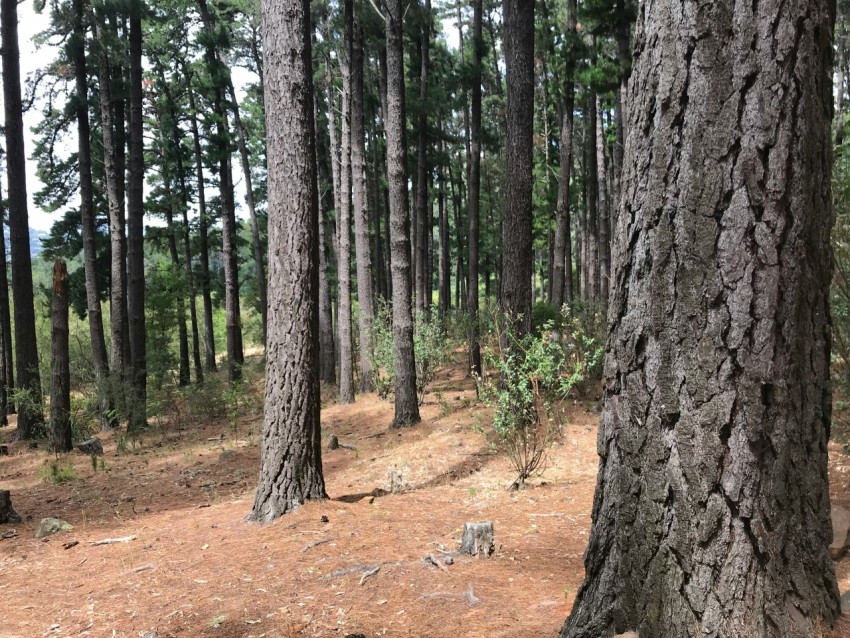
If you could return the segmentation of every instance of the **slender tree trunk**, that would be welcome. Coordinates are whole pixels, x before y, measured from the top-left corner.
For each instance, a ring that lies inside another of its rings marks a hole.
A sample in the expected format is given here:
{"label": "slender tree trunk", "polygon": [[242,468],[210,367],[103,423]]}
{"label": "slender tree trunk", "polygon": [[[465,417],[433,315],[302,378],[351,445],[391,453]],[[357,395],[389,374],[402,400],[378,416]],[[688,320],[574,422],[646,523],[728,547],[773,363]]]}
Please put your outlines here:
{"label": "slender tree trunk", "polygon": [[[439,284],[438,307],[439,314],[441,318],[446,316],[451,308],[451,251],[448,216],[448,210],[445,185],[445,166],[442,160],[438,167],[438,224],[440,249],[438,275]],[[440,127],[441,134],[440,145],[440,158],[445,157],[445,143],[441,122]]]}
{"label": "slender tree trunk", "polygon": [[123,182],[123,171],[119,176],[116,144],[115,123],[116,101],[113,95],[113,81],[108,42],[108,27],[105,20],[101,20],[96,39],[99,33],[100,48],[98,60],[98,73],[104,172],[107,200],[111,251],[110,272],[110,289],[111,391],[121,412],[126,412],[124,380],[129,363],[125,358],[125,345],[128,341],[127,326],[127,253],[123,188],[118,184]]}
{"label": "slender tree trunk", "polygon": [[473,0],[473,53],[471,81],[471,93],[472,97],[470,129],[471,135],[471,147],[469,168],[468,199],[468,291],[467,308],[469,315],[469,328],[468,340],[469,344],[468,373],[474,376],[480,375],[482,371],[481,358],[479,312],[479,255],[480,233],[481,131],[481,117],[482,101],[481,84],[483,45],[482,36],[482,0]]}
{"label": "slender tree trunk", "polygon": [[428,159],[427,155],[428,137],[428,123],[427,110],[430,52],[431,24],[432,18],[430,0],[423,0],[423,19],[425,24],[420,33],[421,43],[420,50],[419,107],[417,115],[417,170],[414,219],[416,224],[415,261],[415,310],[424,317],[429,305],[427,295],[427,279],[429,275],[427,254],[428,248],[427,219],[430,209],[428,187]]}
{"label": "slender tree trunk", "polygon": [[232,80],[228,79],[228,88],[237,136],[237,141],[245,185],[245,201],[248,213],[251,232],[253,255],[257,276],[258,294],[262,321],[263,341],[265,345],[267,329],[267,288],[265,262],[256,212],[250,163],[245,130],[241,117],[240,110]]}
{"label": "slender tree trunk", "polygon": [[596,94],[592,91],[587,97],[585,108],[585,144],[584,148],[587,180],[587,201],[586,212],[587,218],[586,231],[586,248],[587,298],[592,302],[596,303],[600,301],[600,282],[599,259],[600,255],[599,236],[599,210],[598,201],[599,189],[596,146],[597,119],[596,114]]}
{"label": "slender tree trunk", "polygon": [[107,430],[117,425],[106,346],[104,337],[101,304],[97,283],[96,248],[95,241],[96,235],[93,193],[88,94],[88,82],[85,51],[86,31],[83,0],[73,0],[74,20],[73,34],[68,46],[74,67],[76,98],[75,102],[78,133],[78,166],[80,198],[80,211],[83,246],[83,255],[88,321],[92,352],[92,360],[100,403],[100,413],[101,429]]}
{"label": "slender tree trunk", "polygon": [[5,228],[6,208],[2,203],[3,198],[0,194],[0,342],[2,342],[2,356],[5,373],[3,379],[6,402],[2,405],[3,413],[0,417],[0,421],[8,414],[15,414],[15,403],[11,395],[15,387],[11,315],[10,308]]}
{"label": "slender tree trunk", "polygon": [[614,290],[610,298],[604,403],[598,438],[600,462],[584,581],[561,635],[566,638],[597,638],[632,631],[645,638],[793,638],[822,636],[840,613],[839,592],[828,547],[832,537],[826,452],[831,416],[829,287],[833,268],[829,240],[833,216],[831,197],[831,42],[833,5],[824,0],[736,5],[735,10],[704,0],[682,3],[663,0],[639,9],[634,72],[629,84],[629,120],[619,219],[615,227]]}
{"label": "slender tree trunk", "polygon": [[326,498],[321,458],[319,362],[319,282],[318,205],[314,139],[310,13],[309,0],[263,0],[264,46],[267,56],[266,100],[268,122],[270,286],[269,327],[267,347],[265,411],[260,476],[250,517],[259,522],[268,523],[309,500]]}
{"label": "slender tree trunk", "polygon": [[410,221],[408,205],[406,158],[404,62],[403,57],[403,8],[401,0],[390,0],[385,4],[386,30],[387,92],[386,134],[387,142],[387,167],[390,202],[390,229],[392,249],[393,325],[395,372],[395,412],[393,427],[402,427],[412,425],[420,420],[418,401],[413,335],[414,330],[411,297],[411,250],[409,236]]}
{"label": "slender tree trunk", "polygon": [[366,176],[364,116],[364,76],[363,30],[359,23],[352,20],[350,75],[351,104],[351,172],[352,196],[355,236],[355,246],[359,316],[359,392],[370,392],[373,387],[373,375],[370,358],[372,328],[374,317],[374,296],[372,284],[372,267],[370,243],[368,199]]}
{"label": "slender tree trunk", "polygon": [[518,0],[504,0],[504,46],[507,76],[507,118],[505,196],[503,227],[502,305],[504,310],[521,335],[530,329],[531,293],[530,285],[533,267],[532,240],[532,174],[533,152],[532,146],[534,91],[534,2]]}
{"label": "slender tree trunk", "polygon": [[603,309],[607,310],[610,270],[610,239],[609,216],[609,199],[607,193],[607,181],[605,153],[605,140],[603,132],[603,115],[598,95],[594,106],[596,114],[596,126],[595,130],[596,144],[595,148],[598,180],[598,191],[599,271],[599,299]]}
{"label": "slender tree trunk", "polygon": [[[190,86],[187,91],[191,113],[190,119],[192,134],[197,187],[197,199],[199,219],[199,238],[200,280],[204,314],[204,342],[205,364],[207,371],[216,371],[215,346],[209,260],[209,251],[208,232],[209,220],[207,212],[203,160],[197,116],[198,112],[194,92]],[[191,78],[184,69],[184,74],[188,84],[191,84]]]}
{"label": "slender tree trunk", "polygon": [[50,413],[53,451],[57,453],[67,453],[73,449],[70,396],[69,317],[69,286],[67,269],[64,260],[56,259],[53,269],[52,304],[51,354],[51,398]]}
{"label": "slender tree trunk", "polygon": [[17,0],[0,0],[0,35],[2,39],[2,68],[5,116],[6,158],[8,186],[8,199],[12,276],[12,291],[14,311],[15,357],[17,371],[18,389],[28,393],[28,399],[19,405],[18,414],[17,438],[27,440],[39,434],[44,422],[36,336],[27,203],[26,166],[23,130],[17,7]]}
{"label": "slender tree trunk", "polygon": [[[178,382],[179,386],[184,387],[190,384],[190,360],[188,334],[186,320],[185,289],[178,290],[176,301],[177,321],[178,325],[179,365]],[[167,240],[173,269],[175,274],[179,274],[182,269],[177,244],[173,210],[174,198],[171,186],[171,177],[167,169],[163,175],[166,202],[165,209],[167,229]]]}
{"label": "slender tree trunk", "polygon": [[129,401],[129,429],[134,432],[146,427],[146,357],[144,245],[144,202],[143,198],[144,174],[143,102],[142,85],[142,45],[141,0],[130,0],[130,92],[129,157],[128,200],[127,209],[128,233],[127,245],[129,338],[131,354],[132,384],[132,396]]}

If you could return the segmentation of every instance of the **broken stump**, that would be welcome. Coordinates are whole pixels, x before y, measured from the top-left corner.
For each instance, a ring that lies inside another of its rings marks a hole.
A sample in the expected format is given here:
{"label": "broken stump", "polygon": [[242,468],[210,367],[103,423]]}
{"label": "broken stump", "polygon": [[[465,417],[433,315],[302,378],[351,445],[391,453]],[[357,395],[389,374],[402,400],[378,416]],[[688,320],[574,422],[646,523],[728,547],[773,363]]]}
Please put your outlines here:
{"label": "broken stump", "polygon": [[464,524],[460,552],[479,557],[483,556],[488,557],[492,554],[495,548],[494,539],[494,527],[491,521],[483,522],[472,522]]}
{"label": "broken stump", "polygon": [[0,524],[19,523],[21,522],[21,518],[12,507],[10,493],[8,490],[0,490]]}
{"label": "broken stump", "polygon": [[328,448],[330,450],[335,450],[339,447],[339,443],[338,438],[335,434],[330,437],[330,440]]}
{"label": "broken stump", "polygon": [[80,452],[87,455],[91,455],[102,456],[104,452],[101,441],[96,437],[91,438],[78,444],[74,447]]}

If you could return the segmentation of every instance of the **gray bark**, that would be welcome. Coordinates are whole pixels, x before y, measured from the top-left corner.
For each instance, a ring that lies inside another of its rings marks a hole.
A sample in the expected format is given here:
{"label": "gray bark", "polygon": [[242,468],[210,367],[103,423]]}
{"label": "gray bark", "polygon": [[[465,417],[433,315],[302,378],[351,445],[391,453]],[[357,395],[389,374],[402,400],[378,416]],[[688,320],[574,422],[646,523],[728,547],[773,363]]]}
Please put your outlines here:
{"label": "gray bark", "polygon": [[428,230],[430,226],[427,220],[430,209],[428,181],[427,151],[428,141],[428,124],[427,109],[431,28],[431,0],[424,0],[422,9],[424,25],[420,32],[419,108],[417,115],[417,165],[414,215],[415,233],[414,251],[415,267],[415,311],[423,319],[430,304],[427,294],[427,278],[431,275],[428,265]]}
{"label": "gray bark", "polygon": [[829,285],[831,277],[831,58],[832,10],[827,0],[737,3],[734,8],[704,0],[657,0],[640,5],[634,69],[629,85],[629,120],[619,214],[614,233],[613,289],[609,305],[605,400],[598,436],[600,463],[589,546],[585,556],[586,576],[561,637],[604,638],[632,629],[642,638],[774,638],[819,636],[839,615],[839,594],[828,549],[832,537],[826,452],[831,418]]}
{"label": "gray bark", "polygon": [[467,310],[469,314],[469,326],[468,343],[469,347],[468,374],[480,375],[482,371],[481,356],[479,313],[479,266],[481,158],[481,120],[482,98],[481,84],[483,48],[482,33],[482,0],[473,0],[473,21],[472,46],[473,50],[471,86],[472,103],[471,107],[470,130],[471,145],[469,159],[468,210],[468,289]]}
{"label": "gray bark", "polygon": [[594,107],[596,114],[596,158],[598,191],[598,233],[599,239],[598,246],[599,268],[599,300],[603,308],[607,308],[609,288],[610,266],[610,248],[609,205],[607,174],[605,155],[605,139],[603,133],[603,115],[598,95]]}
{"label": "gray bark", "polygon": [[420,420],[418,402],[413,335],[410,228],[409,206],[407,189],[403,41],[403,8],[401,0],[390,0],[385,4],[386,30],[387,85],[386,135],[387,143],[387,177],[389,188],[391,252],[392,256],[393,329],[395,372],[395,410],[393,427],[402,427],[412,425]]}
{"label": "gray bark", "polygon": [[308,500],[326,498],[321,461],[320,400],[318,335],[318,272],[319,256],[318,233],[318,205],[314,135],[309,0],[263,0],[266,70],[265,85],[268,123],[269,209],[269,330],[267,344],[265,406],[260,476],[251,514],[251,519],[264,523],[270,522]]}
{"label": "gray bark", "polygon": [[51,349],[51,392],[50,415],[53,452],[59,453],[70,452],[73,448],[70,405],[70,368],[69,345],[69,286],[67,269],[64,260],[56,259],[53,269]]}

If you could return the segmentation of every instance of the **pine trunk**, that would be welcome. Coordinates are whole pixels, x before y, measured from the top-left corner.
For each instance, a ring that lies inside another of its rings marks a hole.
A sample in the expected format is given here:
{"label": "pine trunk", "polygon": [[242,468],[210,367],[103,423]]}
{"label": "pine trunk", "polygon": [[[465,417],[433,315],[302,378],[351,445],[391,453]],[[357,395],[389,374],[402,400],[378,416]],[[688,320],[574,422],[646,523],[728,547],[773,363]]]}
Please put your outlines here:
{"label": "pine trunk", "polygon": [[53,266],[51,352],[51,383],[50,414],[53,452],[66,453],[73,449],[71,416],[70,391],[69,321],[69,286],[67,269],[64,261],[58,258]]}
{"label": "pine trunk", "polygon": [[416,240],[414,244],[415,260],[415,312],[424,319],[429,303],[427,296],[427,278],[430,274],[427,256],[428,246],[427,219],[430,209],[429,203],[427,154],[428,128],[427,110],[430,52],[431,22],[431,0],[424,0],[423,13],[424,26],[420,32],[420,53],[419,104],[417,116],[417,166],[414,221],[416,228],[415,232]]}
{"label": "pine trunk", "polygon": [[409,203],[407,191],[403,33],[403,8],[401,0],[390,0],[386,4],[387,110],[386,116],[387,168],[390,202],[390,230],[392,250],[393,326],[395,371],[395,411],[393,427],[401,427],[413,425],[420,420],[418,401],[413,335],[414,331],[411,292],[411,260]]}
{"label": "pine trunk", "polygon": [[472,44],[473,52],[471,86],[472,101],[470,126],[471,142],[469,162],[468,207],[468,289],[467,310],[469,314],[469,329],[468,340],[469,344],[468,373],[474,376],[482,373],[481,358],[479,311],[479,268],[480,218],[481,150],[481,125],[482,95],[481,86],[483,46],[482,37],[482,0],[473,0],[473,25]]}
{"label": "pine trunk", "polygon": [[267,344],[265,409],[260,477],[250,518],[263,523],[270,522],[309,500],[326,498],[321,456],[319,361],[318,214],[314,136],[309,0],[263,0],[264,40],[267,67],[266,96],[268,126],[269,202],[269,330]]}
{"label": "pine trunk", "polygon": [[833,218],[831,198],[831,59],[832,9],[826,0],[736,4],[734,13],[714,2],[662,0],[639,8],[634,71],[629,86],[629,118],[619,218],[615,228],[613,278],[605,369],[606,385],[598,442],[601,456],[584,580],[561,637],[600,638],[632,630],[643,638],[773,638],[822,636],[840,613],[834,568],[828,552],[831,536],[827,451],[831,416],[829,288],[832,270],[829,236]]}
{"label": "pine trunk", "polygon": [[596,149],[595,147],[597,169],[598,195],[599,275],[599,300],[603,309],[607,309],[610,271],[610,248],[609,207],[608,187],[605,154],[605,139],[603,133],[603,114],[598,95],[594,106],[596,114]]}
{"label": "pine trunk", "polygon": [[5,415],[15,413],[15,404],[12,395],[15,386],[14,377],[13,345],[12,340],[12,330],[7,269],[6,239],[5,230],[6,208],[2,204],[2,196],[0,196],[0,344],[2,344],[2,359],[4,372],[3,379],[3,392],[5,396],[0,417],[0,422],[5,422]]}
{"label": "pine trunk", "polygon": [[12,277],[12,292],[14,312],[15,356],[18,389],[28,394],[27,400],[19,404],[17,434],[18,439],[29,439],[39,434],[44,422],[36,335],[27,204],[26,161],[23,130],[17,7],[17,0],[0,0],[0,35],[2,39],[2,69],[5,115],[6,161],[8,185],[8,200]]}

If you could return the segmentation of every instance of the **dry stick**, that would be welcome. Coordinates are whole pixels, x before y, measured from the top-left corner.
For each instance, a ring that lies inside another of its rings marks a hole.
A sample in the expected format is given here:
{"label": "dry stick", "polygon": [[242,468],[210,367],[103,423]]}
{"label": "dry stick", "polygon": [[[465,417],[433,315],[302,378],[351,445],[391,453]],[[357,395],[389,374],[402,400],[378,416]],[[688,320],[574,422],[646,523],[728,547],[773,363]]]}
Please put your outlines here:
{"label": "dry stick", "polygon": [[433,555],[434,554],[428,553],[424,558],[425,563],[430,563],[437,567],[444,572],[448,570],[446,566]]}
{"label": "dry stick", "polygon": [[128,537],[114,538],[109,538],[97,541],[90,542],[90,545],[95,546],[110,544],[119,543],[123,543],[131,541],[136,540],[137,536],[126,536]]}
{"label": "dry stick", "polygon": [[364,573],[358,583],[362,586],[367,578],[376,574],[380,571],[380,566],[375,566],[374,568]]}
{"label": "dry stick", "polygon": [[333,537],[321,540],[309,543],[303,547],[301,551],[306,552],[315,547],[320,545],[338,540],[338,537]]}

